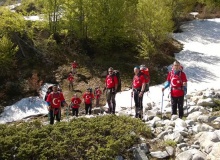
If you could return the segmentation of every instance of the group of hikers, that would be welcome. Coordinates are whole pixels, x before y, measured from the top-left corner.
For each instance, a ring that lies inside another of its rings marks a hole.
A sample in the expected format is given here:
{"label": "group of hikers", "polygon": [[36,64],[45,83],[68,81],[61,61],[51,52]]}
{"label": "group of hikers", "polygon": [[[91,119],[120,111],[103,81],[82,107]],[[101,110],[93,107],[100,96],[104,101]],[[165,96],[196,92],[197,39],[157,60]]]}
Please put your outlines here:
{"label": "group of hikers", "polygon": [[[105,81],[105,86],[102,92],[100,86],[95,88],[93,93],[91,88],[87,88],[86,92],[82,96],[83,102],[76,94],[71,98],[71,102],[69,106],[66,102],[62,92],[58,90],[58,85],[53,85],[52,91],[48,92],[45,100],[47,100],[50,119],[50,124],[54,124],[55,117],[58,122],[61,118],[61,107],[64,106],[72,108],[72,115],[78,117],[79,109],[81,103],[85,103],[85,114],[92,115],[92,101],[96,100],[95,106],[100,108],[99,103],[102,93],[106,92],[106,99],[108,107],[107,113],[111,114],[115,114],[116,106],[116,102],[115,98],[116,94],[119,90],[118,89],[121,80],[119,76],[116,76],[116,70],[110,67],[106,76]],[[172,70],[168,73],[165,85],[162,89],[162,93],[166,88],[170,87],[171,101],[172,111],[172,115],[177,115],[177,107],[178,111],[179,118],[183,118],[183,110],[184,96],[187,90],[187,79],[182,67],[178,61],[174,61],[173,65]],[[132,82],[132,87],[131,96],[134,100],[135,104],[135,117],[142,119],[143,117],[143,96],[145,92],[149,91],[149,87],[150,77],[148,68],[144,65],[134,66],[134,76]],[[73,73],[76,74],[76,69],[74,69]]]}

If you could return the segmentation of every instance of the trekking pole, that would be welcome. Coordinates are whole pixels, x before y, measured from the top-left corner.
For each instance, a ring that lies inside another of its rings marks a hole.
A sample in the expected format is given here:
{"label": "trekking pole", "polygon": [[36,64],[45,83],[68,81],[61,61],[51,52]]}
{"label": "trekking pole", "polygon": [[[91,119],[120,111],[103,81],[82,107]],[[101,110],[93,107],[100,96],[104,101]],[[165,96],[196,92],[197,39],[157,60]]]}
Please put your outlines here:
{"label": "trekking pole", "polygon": [[187,97],[185,95],[186,103],[187,115],[188,117],[188,108]]}
{"label": "trekking pole", "polygon": [[161,120],[163,117],[163,99],[164,93],[162,91],[162,95],[161,108]]}

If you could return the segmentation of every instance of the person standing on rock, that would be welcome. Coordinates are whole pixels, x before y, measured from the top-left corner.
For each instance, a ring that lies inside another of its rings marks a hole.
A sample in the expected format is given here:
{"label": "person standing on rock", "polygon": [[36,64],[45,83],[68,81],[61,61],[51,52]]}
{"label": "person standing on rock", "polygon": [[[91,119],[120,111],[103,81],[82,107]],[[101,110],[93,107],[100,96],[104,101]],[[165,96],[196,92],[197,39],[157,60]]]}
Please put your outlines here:
{"label": "person standing on rock", "polygon": [[58,122],[60,122],[61,118],[61,106],[66,106],[67,108],[68,104],[65,101],[63,94],[63,93],[58,91],[58,85],[53,85],[52,92],[48,95],[47,100],[46,100],[48,104],[48,108],[50,117],[50,124],[54,124],[54,121],[55,117]]}
{"label": "person standing on rock", "polygon": [[82,101],[81,100],[77,95],[78,94],[74,94],[74,95],[71,99],[71,104],[70,105],[72,109],[72,115],[78,117],[79,109],[80,105]]}
{"label": "person standing on rock", "polygon": [[74,77],[72,73],[73,72],[70,72],[67,79],[68,81],[68,86],[70,91],[73,91],[73,85]]}
{"label": "person standing on rock", "polygon": [[133,98],[134,96],[135,108],[135,117],[137,118],[141,118],[139,119],[143,118],[143,97],[146,84],[146,80],[144,76],[140,71],[140,67],[139,66],[135,66],[137,67],[134,67],[134,74],[135,74],[133,78],[132,85],[132,91],[131,93]]}
{"label": "person standing on rock", "polygon": [[187,87],[186,89],[187,83],[187,79],[186,75],[183,71],[181,67],[180,62],[176,61],[174,61],[172,69],[168,74],[167,76],[167,80],[164,87],[162,88],[162,92],[164,92],[164,90],[170,86],[171,101],[172,111],[172,115],[177,115],[177,109],[178,107],[179,114],[179,118],[182,118],[184,114],[183,108],[184,100],[184,95],[186,95],[186,93]]}
{"label": "person standing on rock", "polygon": [[96,101],[95,105],[97,106],[95,107],[101,107],[99,105],[100,99],[102,92],[100,88],[100,86],[98,86],[97,88],[96,86],[94,93]]}
{"label": "person standing on rock", "polygon": [[75,60],[74,62],[72,62],[71,66],[72,64],[72,74],[76,74],[77,72],[78,64]]}
{"label": "person standing on rock", "polygon": [[89,87],[83,95],[83,99],[85,104],[85,113],[87,116],[88,112],[90,116],[92,112],[92,102],[94,99],[94,94],[92,93],[92,89],[90,88]]}
{"label": "person standing on rock", "polygon": [[111,114],[115,114],[116,103],[115,98],[116,93],[118,85],[118,81],[117,76],[112,72],[114,71],[112,67],[111,66],[108,70],[108,75],[106,77],[105,82],[106,96],[108,107],[108,113]]}

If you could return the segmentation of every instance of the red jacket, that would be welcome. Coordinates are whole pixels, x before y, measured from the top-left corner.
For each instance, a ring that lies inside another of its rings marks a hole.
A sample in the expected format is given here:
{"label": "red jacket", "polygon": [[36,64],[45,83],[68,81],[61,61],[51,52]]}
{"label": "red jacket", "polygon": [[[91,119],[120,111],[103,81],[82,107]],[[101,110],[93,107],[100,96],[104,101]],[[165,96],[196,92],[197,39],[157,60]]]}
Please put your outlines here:
{"label": "red jacket", "polygon": [[100,98],[100,97],[102,93],[103,92],[99,89],[96,89],[95,92],[95,97],[96,99]]}
{"label": "red jacket", "polygon": [[107,88],[115,88],[115,84],[116,86],[118,84],[118,80],[116,76],[114,75],[107,75],[106,80],[105,78],[105,83]]}
{"label": "red jacket", "polygon": [[184,96],[183,82],[187,82],[186,74],[182,71],[179,71],[178,74],[174,74],[174,71],[170,71],[168,74],[167,79],[168,82],[170,82],[171,88],[171,96],[175,97]]}
{"label": "red jacket", "polygon": [[76,97],[78,98],[73,97],[71,100],[72,104],[72,106],[70,107],[75,108],[79,108],[81,103],[82,102],[80,98]]}
{"label": "red jacket", "polygon": [[78,64],[73,62],[72,64],[72,68],[78,68]]}
{"label": "red jacket", "polygon": [[67,79],[69,82],[73,82],[74,78],[72,75],[69,75]]}
{"label": "red jacket", "polygon": [[134,89],[141,89],[142,86],[144,82],[145,84],[145,78],[143,74],[138,74],[140,75],[134,75],[132,85]]}
{"label": "red jacket", "polygon": [[84,92],[83,97],[85,104],[91,104],[93,99],[94,99],[94,95],[91,93],[85,93]]}
{"label": "red jacket", "polygon": [[62,92],[55,92],[57,93],[51,92],[48,96],[46,101],[49,102],[51,107],[54,108],[60,108],[61,106],[61,102],[65,101],[64,97]]}

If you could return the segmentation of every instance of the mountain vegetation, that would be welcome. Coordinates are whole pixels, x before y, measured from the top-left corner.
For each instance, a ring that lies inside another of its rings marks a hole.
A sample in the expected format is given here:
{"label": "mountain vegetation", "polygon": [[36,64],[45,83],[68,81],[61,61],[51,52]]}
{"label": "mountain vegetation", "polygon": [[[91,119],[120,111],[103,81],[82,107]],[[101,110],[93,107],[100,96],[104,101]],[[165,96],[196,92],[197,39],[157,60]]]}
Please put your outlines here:
{"label": "mountain vegetation", "polygon": [[31,123],[18,124],[14,124],[10,126],[4,125],[0,125],[0,141],[1,145],[0,150],[0,159],[62,159],[68,160],[75,159],[104,159],[102,160],[110,159],[114,159],[116,156],[131,157],[132,152],[127,151],[139,142],[139,136],[142,136],[148,139],[152,137],[150,129],[139,120],[127,117],[110,115],[108,116],[104,116],[93,118],[83,118],[75,119],[70,122],[61,122],[53,126],[49,125],[44,125],[39,121],[35,121]]}
{"label": "mountain vegetation", "polygon": [[[9,100],[20,95],[18,99],[24,96],[36,94],[39,88],[44,82],[57,82],[55,75],[55,71],[62,65],[70,66],[70,62],[77,60],[81,66],[87,69],[93,76],[100,77],[100,74],[110,66],[121,71],[125,85],[131,82],[133,66],[143,63],[149,66],[152,75],[151,84],[161,83],[164,79],[163,73],[160,69],[173,61],[173,53],[177,52],[181,49],[181,45],[174,41],[171,37],[171,33],[179,30],[179,26],[184,20],[189,19],[189,11],[199,11],[200,14],[213,15],[217,16],[220,2],[216,0],[166,0],[162,1],[158,0],[154,1],[148,0],[122,0],[112,1],[90,0],[50,0],[46,1],[42,0],[22,0],[21,5],[16,6],[13,10],[9,9],[8,5],[13,4],[18,1],[8,0],[6,1],[1,1],[0,14],[1,19],[0,30],[0,78],[1,83],[0,98],[3,105],[7,105]],[[27,16],[36,15],[40,16],[40,20],[35,21],[27,20]],[[61,77],[62,80],[67,77]]]}

